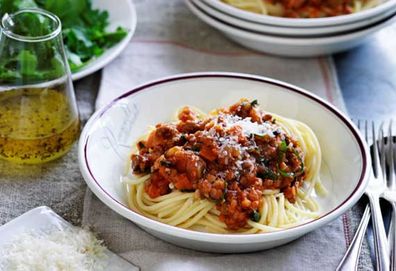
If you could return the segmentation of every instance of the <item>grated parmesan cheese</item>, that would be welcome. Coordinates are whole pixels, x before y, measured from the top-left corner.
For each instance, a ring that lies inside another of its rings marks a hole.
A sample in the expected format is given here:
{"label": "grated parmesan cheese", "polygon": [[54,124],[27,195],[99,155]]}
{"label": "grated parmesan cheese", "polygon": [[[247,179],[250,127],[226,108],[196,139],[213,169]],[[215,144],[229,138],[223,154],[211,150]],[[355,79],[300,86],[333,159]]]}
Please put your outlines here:
{"label": "grated parmesan cheese", "polygon": [[52,230],[45,232],[31,232],[25,233],[19,236],[10,243],[0,250],[0,270],[15,271],[80,271],[103,270],[103,268],[97,263],[107,256],[104,253],[105,248],[100,240],[99,240],[89,231],[79,228],[70,228],[62,231],[58,230]]}
{"label": "grated parmesan cheese", "polygon": [[230,115],[226,115],[224,119],[225,119],[226,128],[227,127],[232,128],[230,127],[239,126],[242,128],[243,132],[246,136],[250,136],[252,134],[256,134],[261,136],[266,135],[273,137],[275,136],[273,132],[279,128],[266,122],[260,124],[256,122],[252,122],[250,117],[244,118],[237,116]]}

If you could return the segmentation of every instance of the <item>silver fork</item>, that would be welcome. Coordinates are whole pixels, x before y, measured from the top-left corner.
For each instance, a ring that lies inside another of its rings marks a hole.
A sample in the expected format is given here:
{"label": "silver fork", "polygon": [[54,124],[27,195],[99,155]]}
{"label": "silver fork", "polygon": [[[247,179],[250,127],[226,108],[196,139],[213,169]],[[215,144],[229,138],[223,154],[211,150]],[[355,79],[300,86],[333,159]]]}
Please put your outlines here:
{"label": "silver fork", "polygon": [[[395,165],[396,157],[395,148],[396,146],[393,141],[392,124],[391,120],[388,129],[388,136],[386,144],[382,139],[381,148],[383,151],[385,159],[382,159],[381,164],[383,171],[387,181],[387,187],[383,194],[383,198],[387,200],[392,206],[392,219],[391,227],[389,232],[390,254],[390,267],[392,271],[396,270],[396,213],[396,180]],[[388,166],[388,171],[386,170],[386,166]]]}
{"label": "silver fork", "polygon": [[357,270],[358,266],[358,262],[362,244],[371,215],[369,205],[367,204],[364,212],[358,227],[356,231],[352,241],[345,254],[336,269],[336,271],[348,271]]}
{"label": "silver fork", "polygon": [[[387,245],[386,235],[381,211],[379,203],[379,199],[385,190],[385,183],[381,166],[374,122],[371,123],[371,129],[370,128],[367,121],[364,122],[364,126],[360,120],[357,123],[359,129],[364,135],[367,144],[370,145],[369,136],[369,130],[371,130],[373,146],[372,165],[372,169],[370,175],[370,180],[365,192],[370,202],[371,215],[374,232],[374,237],[376,261],[376,270],[384,271],[389,270],[389,251]],[[370,210],[366,207],[366,209],[353,240],[344,257],[337,268],[337,271],[341,271],[357,270],[357,264],[361,246],[369,219]]]}
{"label": "silver fork", "polygon": [[[379,202],[379,199],[385,191],[386,185],[381,165],[381,162],[384,158],[384,152],[381,153],[382,157],[380,157],[374,122],[371,122],[371,128],[373,147],[372,161],[373,169],[371,172],[370,180],[367,188],[365,192],[369,199],[372,216],[372,220],[374,237],[376,261],[376,270],[380,270],[382,271],[389,270],[389,253],[386,234],[382,215]],[[366,120],[364,127],[366,143],[368,141],[369,126]]]}

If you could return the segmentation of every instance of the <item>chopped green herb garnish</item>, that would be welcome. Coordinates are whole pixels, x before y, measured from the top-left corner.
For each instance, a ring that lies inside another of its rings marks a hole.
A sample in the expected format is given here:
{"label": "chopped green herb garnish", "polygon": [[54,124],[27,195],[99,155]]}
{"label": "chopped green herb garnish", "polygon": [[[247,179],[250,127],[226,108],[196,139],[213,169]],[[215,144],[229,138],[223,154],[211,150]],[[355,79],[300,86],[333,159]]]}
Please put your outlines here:
{"label": "chopped green herb garnish", "polygon": [[220,202],[224,202],[226,200],[226,196],[228,191],[226,182],[224,182],[224,186],[225,186],[223,193],[221,197]]}
{"label": "chopped green herb garnish", "polygon": [[260,157],[259,159],[260,163],[266,166],[268,166],[268,165],[270,161],[270,160],[263,157]]}
{"label": "chopped green herb garnish", "polygon": [[196,144],[197,145],[193,145],[192,148],[192,150],[195,152],[199,152],[200,150],[200,146]]}
{"label": "chopped green herb garnish", "polygon": [[160,165],[161,165],[165,167],[172,167],[173,165],[173,163],[167,160],[162,160],[160,161]]}
{"label": "chopped green herb garnish", "polygon": [[280,174],[281,175],[284,177],[294,177],[295,175],[295,173],[293,172],[287,172],[283,170],[278,167],[278,171]]}
{"label": "chopped green herb garnish", "polygon": [[297,176],[298,176],[304,173],[304,162],[303,160],[297,151],[298,150],[294,150],[294,154],[296,155],[299,160],[301,164],[301,168],[300,171],[295,174]]}
{"label": "chopped green herb garnish", "polygon": [[184,145],[187,141],[187,139],[185,135],[186,134],[181,134],[180,139],[180,143]]}
{"label": "chopped green herb garnish", "polygon": [[276,180],[278,179],[278,175],[273,171],[268,169],[261,173],[258,173],[257,176],[258,177],[262,179],[267,179]]}
{"label": "chopped green herb garnish", "polygon": [[138,148],[140,149],[145,148],[145,143],[144,145],[143,141],[139,141],[138,144]]}
{"label": "chopped green herb garnish", "polygon": [[280,175],[284,177],[294,177],[294,173],[292,172],[287,172],[284,170],[280,168],[280,164],[281,164],[285,156],[287,150],[287,146],[285,140],[283,140],[280,145],[279,148],[280,151],[278,155],[277,170]]}
{"label": "chopped green herb garnish", "polygon": [[[284,177],[296,177],[304,173],[304,164],[302,159],[297,150],[293,149],[294,154],[296,155],[299,160],[301,164],[301,170],[300,168],[299,172],[288,172],[280,168],[280,164],[282,161],[285,155],[285,153],[287,149],[283,151],[282,150],[286,145],[286,141],[282,141],[280,148],[279,146],[280,151],[278,159],[277,168],[279,174]],[[284,146],[282,146],[282,143],[284,142]]]}
{"label": "chopped green herb garnish", "polygon": [[257,100],[255,100],[257,99],[254,100],[249,104],[253,107],[260,105],[259,104]]}
{"label": "chopped green herb garnish", "polygon": [[250,219],[255,222],[259,222],[261,217],[260,213],[257,211],[253,211],[250,216]]}
{"label": "chopped green herb garnish", "polygon": [[280,143],[279,150],[282,152],[286,152],[288,147],[287,146],[286,141],[284,140],[282,140],[281,145]]}

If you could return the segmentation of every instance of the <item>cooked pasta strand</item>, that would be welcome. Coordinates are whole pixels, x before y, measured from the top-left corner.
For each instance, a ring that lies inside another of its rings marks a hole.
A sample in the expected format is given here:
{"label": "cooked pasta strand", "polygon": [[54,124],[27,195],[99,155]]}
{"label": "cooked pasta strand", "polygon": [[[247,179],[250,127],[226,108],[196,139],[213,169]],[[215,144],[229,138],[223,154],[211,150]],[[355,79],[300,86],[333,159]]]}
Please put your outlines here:
{"label": "cooked pasta strand", "polygon": [[[297,194],[294,203],[289,201],[286,194],[282,193],[280,189],[264,189],[260,200],[261,204],[258,209],[258,213],[254,221],[249,219],[246,226],[234,231],[228,229],[226,223],[220,220],[221,212],[217,202],[206,199],[193,192],[184,192],[174,189],[170,193],[152,198],[145,192],[145,182],[150,180],[151,174],[138,177],[128,175],[121,180],[126,188],[128,204],[131,209],[148,217],[167,224],[183,228],[218,233],[251,234],[263,232],[270,232],[298,225],[302,222],[317,218],[320,210],[318,203],[312,196],[314,190],[320,196],[326,194],[326,190],[323,185],[320,178],[321,156],[320,145],[313,131],[306,125],[298,121],[271,114],[279,126],[286,134],[291,135],[298,142],[304,156],[303,161],[305,174],[304,185],[297,188]],[[233,0],[234,4],[246,8],[259,7],[262,13],[267,12],[265,1],[257,0],[244,1],[240,0]],[[214,110],[209,115],[219,114],[220,110]],[[200,111],[198,111],[201,119],[207,115]]]}

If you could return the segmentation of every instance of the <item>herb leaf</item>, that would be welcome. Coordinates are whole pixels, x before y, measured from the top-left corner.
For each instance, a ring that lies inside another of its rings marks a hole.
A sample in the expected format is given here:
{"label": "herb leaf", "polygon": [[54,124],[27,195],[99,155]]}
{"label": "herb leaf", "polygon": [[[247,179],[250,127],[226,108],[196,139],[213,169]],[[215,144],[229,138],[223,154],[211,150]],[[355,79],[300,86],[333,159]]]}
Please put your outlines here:
{"label": "herb leaf", "polygon": [[254,100],[249,104],[253,107],[260,105],[259,104],[256,98],[255,100]]}
{"label": "herb leaf", "polygon": [[[5,13],[13,13],[24,8],[40,8],[45,9],[55,14],[60,18],[63,28],[63,39],[69,64],[72,72],[76,72],[86,65],[92,60],[99,56],[107,49],[116,44],[127,35],[127,30],[121,27],[119,27],[113,31],[105,30],[109,24],[109,16],[107,11],[98,10],[93,8],[90,0],[0,0],[0,14],[1,18]],[[56,68],[56,74],[60,72],[58,59],[52,60],[57,57],[51,45],[47,43],[41,45],[33,50],[15,50],[15,48],[10,48],[7,52],[3,52],[0,59],[0,83],[6,83],[17,79],[27,75],[39,81],[55,73],[51,72]],[[25,18],[18,28],[18,33],[31,36],[37,36],[47,32],[50,29],[48,25],[43,24],[38,17],[32,15]],[[22,67],[21,73],[15,72],[16,67]]]}
{"label": "herb leaf", "polygon": [[171,161],[165,160],[161,160],[160,163],[161,166],[168,167],[168,168],[173,166],[173,163]]}
{"label": "herb leaf", "polygon": [[17,59],[19,63],[20,67],[20,70],[22,74],[27,76],[32,75],[36,72],[36,70],[38,63],[37,57],[29,51],[27,50],[23,50],[18,54]]}
{"label": "herb leaf", "polygon": [[253,211],[250,216],[250,219],[255,222],[259,222],[261,217],[260,213],[257,211]]}
{"label": "herb leaf", "polygon": [[288,147],[285,140],[282,140],[281,144],[279,145],[279,149],[282,153],[286,152]]}
{"label": "herb leaf", "polygon": [[273,171],[269,169],[268,169],[261,173],[258,173],[257,176],[258,177],[262,179],[267,179],[276,180],[278,179],[278,175]]}

